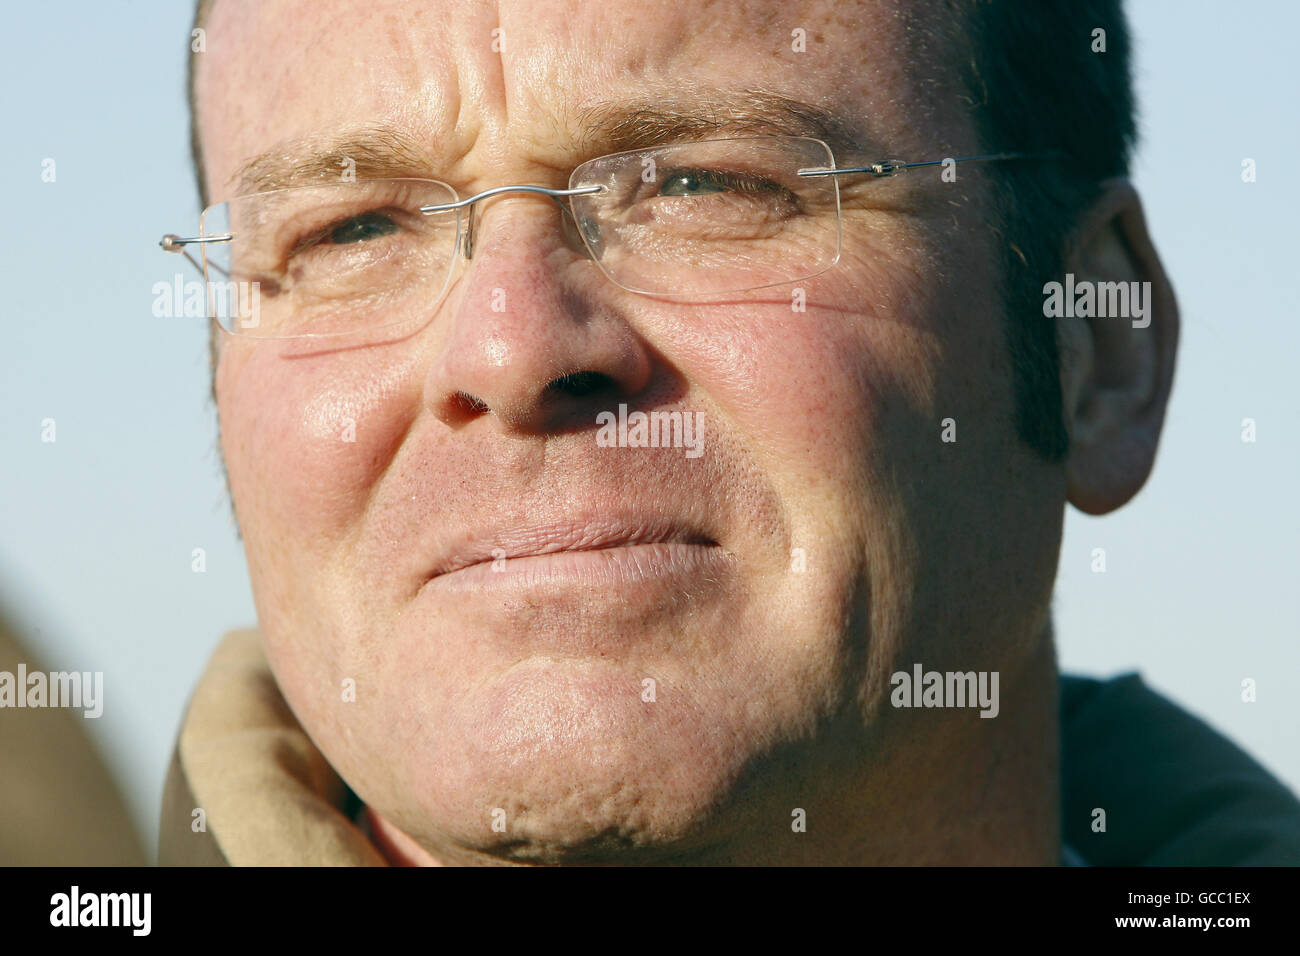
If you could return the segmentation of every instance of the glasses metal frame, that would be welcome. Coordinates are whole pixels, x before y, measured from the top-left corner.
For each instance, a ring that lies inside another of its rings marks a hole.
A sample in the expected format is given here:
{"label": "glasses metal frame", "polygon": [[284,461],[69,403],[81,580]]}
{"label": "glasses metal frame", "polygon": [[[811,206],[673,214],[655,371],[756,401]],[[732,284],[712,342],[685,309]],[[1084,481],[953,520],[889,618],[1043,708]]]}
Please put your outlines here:
{"label": "glasses metal frame", "polygon": [[[810,140],[824,148],[831,159],[831,166],[800,169],[795,172],[798,177],[834,177],[853,174],[864,174],[876,178],[886,178],[898,175],[908,169],[943,165],[949,162],[958,163],[1046,158],[1043,154],[1008,152],[923,161],[885,160],[858,167],[836,167],[833,150],[824,142],[811,137],[792,137]],[[421,213],[456,212],[458,217],[462,209],[471,209],[470,226],[462,249],[467,258],[472,255],[473,206],[484,199],[512,192],[523,192],[546,196],[556,201],[565,215],[572,215],[572,210],[560,201],[570,197],[603,192],[607,187],[600,185],[558,189],[531,184],[507,184],[486,189],[468,197],[451,202],[417,207]],[[233,233],[209,236],[181,236],[169,232],[160,239],[159,246],[163,251],[181,254],[206,276],[206,269],[185,250],[187,246],[230,242],[235,238]],[[613,153],[584,162],[597,162],[628,153],[635,153],[690,143],[682,143]],[[725,137],[706,142],[721,142],[768,138],[759,136],[744,137]],[[660,296],[664,294],[627,289],[635,294]],[[232,197],[223,203],[261,194],[253,193]],[[794,279],[772,284],[781,285],[803,279]],[[457,190],[442,182],[454,196]],[[838,253],[828,269],[840,259]],[[625,288],[606,274],[615,285]],[[221,203],[207,207],[205,212]],[[772,136],[777,139],[788,137]]]}

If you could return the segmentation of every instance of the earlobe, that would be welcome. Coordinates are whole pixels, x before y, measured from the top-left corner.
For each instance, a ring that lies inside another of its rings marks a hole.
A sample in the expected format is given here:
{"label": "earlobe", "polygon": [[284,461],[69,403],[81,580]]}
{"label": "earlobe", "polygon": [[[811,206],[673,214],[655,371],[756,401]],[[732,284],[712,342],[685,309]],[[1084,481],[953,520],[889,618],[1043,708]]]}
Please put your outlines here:
{"label": "earlobe", "polygon": [[1065,421],[1071,439],[1066,468],[1069,501],[1087,514],[1103,514],[1122,506],[1140,490],[1151,472],[1172,384],[1180,320],[1172,287],[1151,241],[1137,193],[1126,179],[1107,180],[1080,220],[1076,238],[1066,258],[1065,273],[1045,291],[1045,313],[1057,318]]}

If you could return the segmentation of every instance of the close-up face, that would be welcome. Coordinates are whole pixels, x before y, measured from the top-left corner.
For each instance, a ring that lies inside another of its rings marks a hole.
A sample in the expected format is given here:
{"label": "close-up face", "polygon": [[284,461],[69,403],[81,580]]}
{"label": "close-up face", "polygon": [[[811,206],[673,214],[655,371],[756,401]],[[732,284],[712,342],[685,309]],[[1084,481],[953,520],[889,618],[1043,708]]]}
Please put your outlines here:
{"label": "close-up face", "polygon": [[[989,724],[968,711],[924,712],[889,707],[890,675],[897,670],[1001,671],[1005,700],[1047,625],[1067,477],[1019,439],[987,168],[972,162],[945,179],[936,166],[888,178],[839,176],[840,253],[833,267],[800,282],[720,296],[639,295],[609,280],[548,197],[513,191],[477,203],[472,256],[456,261],[444,294],[436,281],[400,332],[326,345],[219,333],[215,382],[223,450],[269,663],[295,716],[335,769],[373,811],[437,859],[598,860],[637,849],[648,862],[693,852],[724,858],[740,835],[790,839],[791,809],[844,806],[843,792],[881,774],[929,774],[908,756],[941,737],[956,747]],[[356,0],[308,24],[291,4],[217,0],[195,81],[196,118],[210,203],[240,196],[253,168],[347,168],[345,143],[385,137],[402,144],[374,174],[371,151],[356,150],[357,174],[439,180],[463,198],[508,183],[564,189],[575,166],[618,150],[755,134],[813,135],[802,102],[833,118],[847,135],[831,145],[837,166],[994,153],[1017,145],[978,141],[942,39],[918,28],[916,3],[573,3],[551,0],[464,4]],[[689,415],[698,448],[607,446],[600,424],[621,410]],[[705,216],[729,201],[706,189],[697,197]]]}

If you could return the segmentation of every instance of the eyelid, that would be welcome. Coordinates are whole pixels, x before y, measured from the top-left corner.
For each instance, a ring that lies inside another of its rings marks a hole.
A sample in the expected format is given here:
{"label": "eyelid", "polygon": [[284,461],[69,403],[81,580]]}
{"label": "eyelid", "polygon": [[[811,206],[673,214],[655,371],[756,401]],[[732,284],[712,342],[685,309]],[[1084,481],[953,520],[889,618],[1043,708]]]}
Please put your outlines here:
{"label": "eyelid", "polygon": [[285,258],[290,259],[320,243],[326,232],[333,226],[327,225],[309,236],[301,238],[295,241],[294,245],[285,254]]}
{"label": "eyelid", "polygon": [[673,176],[682,173],[704,173],[710,179],[721,184],[740,187],[741,191],[758,191],[765,186],[779,188],[779,184],[765,178],[737,171],[706,169],[683,168],[679,170],[671,170],[670,175],[664,178],[671,180]]}
{"label": "eyelid", "polygon": [[733,191],[744,195],[779,194],[793,195],[783,184],[769,178],[741,171],[689,166],[668,167],[665,174],[658,178],[664,183],[671,182],[676,176],[704,173],[708,178]]}

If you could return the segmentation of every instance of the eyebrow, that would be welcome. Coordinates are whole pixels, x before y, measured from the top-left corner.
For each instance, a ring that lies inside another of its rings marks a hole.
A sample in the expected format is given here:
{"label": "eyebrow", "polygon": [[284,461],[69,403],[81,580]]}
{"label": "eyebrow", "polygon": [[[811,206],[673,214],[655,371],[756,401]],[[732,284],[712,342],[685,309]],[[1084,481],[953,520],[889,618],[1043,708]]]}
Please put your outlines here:
{"label": "eyebrow", "polygon": [[[717,136],[780,135],[816,138],[830,145],[838,163],[846,159],[863,159],[874,146],[874,137],[834,110],[769,91],[752,89],[740,91],[711,90],[689,96],[677,91],[633,101],[619,100],[593,104],[560,119],[561,137],[569,137],[560,147],[573,155],[573,165],[598,155]],[[429,178],[436,168],[434,149],[394,126],[376,124],[281,144],[245,163],[232,179],[241,195],[337,179],[350,167],[358,179],[399,178]]]}
{"label": "eyebrow", "polygon": [[835,110],[769,91],[753,89],[738,92],[713,90],[702,96],[668,93],[640,102],[615,101],[587,108],[579,113],[580,143],[583,153],[643,148],[710,135],[779,135],[809,137],[824,141],[838,154],[863,154],[873,138]]}
{"label": "eyebrow", "polygon": [[427,148],[398,128],[381,125],[373,125],[352,129],[326,137],[314,137],[279,145],[259,155],[242,166],[232,179],[240,196],[276,189],[340,179],[344,172],[352,172],[358,179],[381,178],[427,178],[430,166]]}

